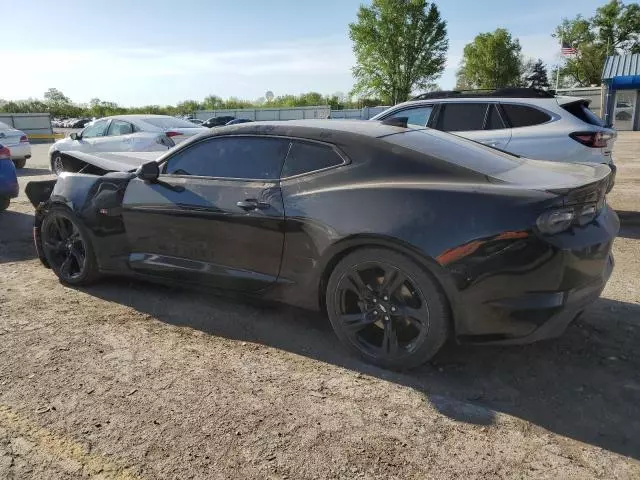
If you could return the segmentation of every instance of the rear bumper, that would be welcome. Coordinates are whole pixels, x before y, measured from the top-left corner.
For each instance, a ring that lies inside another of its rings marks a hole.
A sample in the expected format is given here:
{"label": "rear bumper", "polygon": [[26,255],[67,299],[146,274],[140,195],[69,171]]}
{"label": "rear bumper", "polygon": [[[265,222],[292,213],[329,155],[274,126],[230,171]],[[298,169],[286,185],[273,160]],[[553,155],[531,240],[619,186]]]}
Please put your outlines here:
{"label": "rear bumper", "polygon": [[501,345],[512,345],[527,344],[547,339],[555,338],[563,334],[570,323],[587,307],[598,299],[612,272],[614,264],[613,256],[609,255],[606,269],[601,278],[588,285],[568,291],[536,295],[529,298],[523,297],[515,300],[520,303],[519,307],[512,312],[521,314],[525,312],[531,315],[535,313],[541,319],[547,318],[541,322],[539,326],[530,333],[521,337],[505,338],[485,341],[482,343]]}
{"label": "rear bumper", "polygon": [[503,344],[522,344],[559,336],[577,315],[599,297],[611,274],[614,265],[611,247],[619,229],[619,220],[614,211],[608,208],[591,224],[545,239],[532,235],[501,244],[487,242],[487,248],[491,255],[482,252],[477,259],[467,258],[453,267],[459,292],[459,311],[456,315],[456,333],[460,342]]}
{"label": "rear bumper", "polygon": [[28,143],[23,143],[8,147],[10,151],[12,160],[27,159],[31,157],[31,145]]}

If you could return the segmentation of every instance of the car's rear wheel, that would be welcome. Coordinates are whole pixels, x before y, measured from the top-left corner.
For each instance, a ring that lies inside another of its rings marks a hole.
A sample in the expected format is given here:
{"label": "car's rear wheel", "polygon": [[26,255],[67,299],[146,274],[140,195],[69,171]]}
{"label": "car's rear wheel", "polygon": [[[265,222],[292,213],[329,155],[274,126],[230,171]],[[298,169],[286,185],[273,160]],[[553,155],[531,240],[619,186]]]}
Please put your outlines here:
{"label": "car's rear wheel", "polygon": [[73,213],[63,207],[54,206],[49,211],[42,222],[40,233],[43,251],[48,263],[62,282],[72,285],[82,285],[91,283],[98,278],[99,273],[93,249],[87,232],[78,219]]}
{"label": "car's rear wheel", "polygon": [[10,199],[6,197],[0,197],[0,212],[5,210],[9,207],[10,203]]}
{"label": "car's rear wheel", "polygon": [[440,348],[448,336],[450,316],[447,300],[433,277],[409,257],[390,250],[375,248],[367,248],[353,252],[340,261],[333,271],[328,282],[326,294],[326,304],[329,317],[336,334],[344,344],[367,361],[385,368],[400,369],[416,367],[430,359]]}
{"label": "car's rear wheel", "polygon": [[25,167],[26,163],[26,159],[14,159],[13,162],[15,166],[16,169],[21,169]]}

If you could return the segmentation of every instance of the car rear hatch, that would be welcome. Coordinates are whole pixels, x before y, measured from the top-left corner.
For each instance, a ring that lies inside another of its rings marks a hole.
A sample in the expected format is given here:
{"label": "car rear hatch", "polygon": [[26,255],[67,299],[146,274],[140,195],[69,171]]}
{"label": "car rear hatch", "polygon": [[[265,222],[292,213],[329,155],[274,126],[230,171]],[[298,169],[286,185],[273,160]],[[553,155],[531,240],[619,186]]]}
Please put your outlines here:
{"label": "car rear hatch", "polygon": [[617,135],[616,131],[606,126],[603,120],[590,110],[589,106],[591,102],[590,100],[576,97],[557,97],[558,104],[566,111],[574,117],[580,120],[584,124],[584,128],[578,129],[569,135],[572,139],[590,148],[599,149],[606,161],[611,161],[613,147]]}

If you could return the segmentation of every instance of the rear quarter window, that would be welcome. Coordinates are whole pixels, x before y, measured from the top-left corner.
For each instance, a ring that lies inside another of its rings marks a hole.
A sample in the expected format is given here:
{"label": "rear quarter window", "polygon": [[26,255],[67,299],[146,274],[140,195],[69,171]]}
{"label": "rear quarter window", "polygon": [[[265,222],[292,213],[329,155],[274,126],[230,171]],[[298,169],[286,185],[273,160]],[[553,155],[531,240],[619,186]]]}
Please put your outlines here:
{"label": "rear quarter window", "polygon": [[321,170],[342,164],[344,161],[332,147],[326,145],[308,142],[293,141],[282,170],[281,177],[284,178],[311,172]]}
{"label": "rear quarter window", "polygon": [[502,104],[502,107],[510,124],[514,128],[533,126],[545,123],[553,119],[550,115],[536,108],[530,106],[514,104]]}
{"label": "rear quarter window", "polygon": [[588,106],[585,102],[573,102],[568,104],[562,105],[563,109],[584,122],[588,124],[603,127],[604,123],[601,119],[590,110]]}

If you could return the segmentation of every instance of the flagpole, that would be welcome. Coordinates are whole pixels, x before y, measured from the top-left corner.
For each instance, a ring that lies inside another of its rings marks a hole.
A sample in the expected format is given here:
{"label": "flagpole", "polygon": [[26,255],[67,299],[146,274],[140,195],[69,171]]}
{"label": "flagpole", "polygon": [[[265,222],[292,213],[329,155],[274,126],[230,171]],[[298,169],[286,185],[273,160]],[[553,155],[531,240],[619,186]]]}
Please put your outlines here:
{"label": "flagpole", "polygon": [[[558,64],[557,67],[556,81],[555,90],[556,95],[558,94],[559,82],[560,68],[560,64]],[[564,43],[564,34],[562,34],[561,39],[561,52],[562,50],[562,46]]]}

